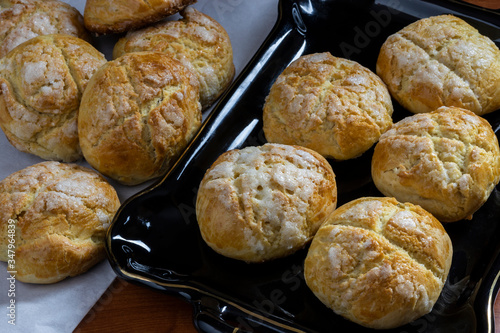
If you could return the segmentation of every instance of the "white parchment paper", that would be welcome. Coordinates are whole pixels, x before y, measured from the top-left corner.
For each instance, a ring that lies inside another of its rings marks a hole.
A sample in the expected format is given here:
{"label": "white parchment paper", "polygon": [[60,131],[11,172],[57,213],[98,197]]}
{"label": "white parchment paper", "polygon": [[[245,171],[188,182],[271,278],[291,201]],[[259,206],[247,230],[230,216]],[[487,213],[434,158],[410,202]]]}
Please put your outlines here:
{"label": "white parchment paper", "polygon": [[[32,333],[65,332],[72,332],[112,282],[116,276],[108,262],[104,261],[84,274],[50,285],[33,285],[11,280],[5,263],[0,263],[0,332],[28,332]],[[278,0],[198,0],[194,7],[215,19],[226,29],[232,42],[237,76],[255,53],[270,32],[277,18]],[[10,174],[23,168],[44,161],[38,157],[20,152],[11,145],[0,130],[0,180]],[[145,188],[148,184],[131,187],[121,185],[111,181],[111,183],[116,189],[122,202],[127,198]],[[95,46],[103,52],[109,60],[115,37],[104,37],[96,40]],[[67,2],[83,13],[85,0],[68,0]],[[89,167],[88,163],[82,162],[78,164]]]}

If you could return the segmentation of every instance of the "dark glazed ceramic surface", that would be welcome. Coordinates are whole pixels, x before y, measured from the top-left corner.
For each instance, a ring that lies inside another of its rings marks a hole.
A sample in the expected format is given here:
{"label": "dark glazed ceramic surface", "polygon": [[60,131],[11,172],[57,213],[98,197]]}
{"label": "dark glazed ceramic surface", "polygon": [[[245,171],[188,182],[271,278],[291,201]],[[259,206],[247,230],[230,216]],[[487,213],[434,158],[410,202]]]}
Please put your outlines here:
{"label": "dark glazed ceramic surface", "polygon": [[[175,166],[163,180],[135,196],[123,204],[108,233],[107,249],[111,265],[119,276],[127,280],[177,295],[192,303],[194,310],[194,324],[200,332],[232,332],[235,327],[241,332],[323,332],[370,331],[343,319],[321,304],[308,289],[304,281],[302,266],[306,249],[286,258],[263,264],[247,264],[222,257],[206,246],[200,237],[194,210],[198,185],[207,169],[220,154],[230,149],[263,144],[265,140],[262,130],[262,106],[272,83],[289,63],[303,54],[328,51],[334,55],[355,60],[374,71],[379,48],[387,36],[418,19],[444,13],[456,14],[466,20],[500,45],[500,15],[494,11],[486,11],[463,3],[448,1],[413,1],[381,0],[377,1],[301,0],[282,0],[279,4],[279,15],[275,27],[255,56],[206,120],[199,134]],[[500,265],[500,196],[498,186],[486,204],[474,216],[473,221],[462,221],[446,225],[454,246],[453,264],[448,280],[440,298],[430,314],[390,332],[494,332],[492,309],[497,290]],[[355,160],[331,163],[337,177],[339,205],[361,196],[380,196],[370,178],[371,150]],[[498,134],[500,122],[500,111],[486,116]],[[395,103],[394,121],[410,115]]]}

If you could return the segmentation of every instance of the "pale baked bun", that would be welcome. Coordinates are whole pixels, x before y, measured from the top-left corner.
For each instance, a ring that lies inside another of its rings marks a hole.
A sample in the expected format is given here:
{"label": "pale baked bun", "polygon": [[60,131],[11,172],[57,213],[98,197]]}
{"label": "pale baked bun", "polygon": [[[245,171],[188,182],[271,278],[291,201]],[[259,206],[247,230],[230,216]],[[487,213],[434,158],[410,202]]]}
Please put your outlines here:
{"label": "pale baked bun", "polygon": [[258,263],[290,255],[308,244],[323,221],[335,209],[337,201],[337,192],[335,175],[330,165],[321,155],[304,147],[274,144],[260,146],[228,151],[220,156],[206,172],[198,190],[196,205],[196,215],[203,240],[216,252],[227,257],[248,262]]}
{"label": "pale baked bun", "polygon": [[155,25],[128,33],[115,44],[112,57],[116,58],[126,53],[141,51],[162,51],[175,58],[194,71],[200,83],[200,99],[203,109],[208,108],[229,85],[234,76],[233,52],[231,42],[227,33],[221,25],[210,17],[198,11],[191,6],[180,12],[183,18],[178,20],[160,22]]}
{"label": "pale baked bun", "polygon": [[70,5],[62,1],[56,0],[0,0],[0,58],[4,56],[11,50],[18,45],[32,38],[40,35],[55,34],[68,34],[85,40],[90,42],[90,37],[83,23],[83,18],[79,11]]}
{"label": "pale baked bun", "polygon": [[500,151],[497,138],[490,125],[486,120],[470,111],[453,107],[442,107],[430,113],[417,114],[397,122],[390,130],[383,134],[375,147],[372,159],[372,177],[376,186],[384,195],[396,197],[399,201],[407,201],[421,206],[443,222],[451,222],[470,218],[486,201],[500,179]]}
{"label": "pale baked bun", "polygon": [[87,0],[84,9],[84,23],[86,28],[90,31],[100,34],[115,33],[119,33],[139,28],[158,21],[168,16],[176,13],[188,6],[196,2],[196,0],[150,0],[146,1],[142,0]]}
{"label": "pale baked bun", "polygon": [[323,303],[337,314],[363,326],[376,329],[390,329],[406,324],[430,312],[439,297],[448,275],[452,260],[452,243],[447,233],[438,220],[419,206],[408,203],[400,203],[393,198],[380,198],[368,197],[354,200],[338,208],[321,227],[313,239],[304,263],[304,276],[307,285],[318,298]]}
{"label": "pale baked bun", "polygon": [[53,283],[84,272],[105,258],[105,234],[120,204],[116,191],[95,171],[73,164],[48,161],[42,162],[13,173],[0,182],[0,260],[7,262],[7,270],[16,272],[15,279],[24,282],[42,284]]}
{"label": "pale baked bun", "polygon": [[367,151],[392,124],[393,108],[390,95],[385,85],[379,77],[365,67],[351,60],[335,57],[327,52],[302,56],[287,67],[279,76],[272,86],[265,102],[263,113],[263,126],[266,139],[270,142],[301,145],[317,151],[325,157],[337,160],[345,160],[355,158]]}
{"label": "pale baked bun", "polygon": [[441,106],[454,106],[468,109],[479,115],[487,114],[500,108],[500,51],[494,42],[460,18],[450,15],[441,15],[422,19],[411,24],[387,38],[381,48],[376,67],[376,71],[387,85],[393,97],[404,107],[414,113],[430,112]]}
{"label": "pale baked bun", "polygon": [[82,151],[86,160],[98,171],[124,184],[137,184],[161,176],[168,170],[185,148],[200,127],[202,118],[199,97],[198,81],[194,74],[178,61],[160,52],[135,52],[127,54],[104,65],[94,74],[83,94],[78,117],[78,130]]}
{"label": "pale baked bun", "polygon": [[19,45],[0,60],[0,125],[10,143],[21,151],[33,154],[48,160],[56,160],[68,162],[80,159],[82,155],[78,140],[77,125],[77,114],[82,94],[90,78],[100,66],[106,62],[105,56],[87,42],[74,36],[59,34],[38,36]]}

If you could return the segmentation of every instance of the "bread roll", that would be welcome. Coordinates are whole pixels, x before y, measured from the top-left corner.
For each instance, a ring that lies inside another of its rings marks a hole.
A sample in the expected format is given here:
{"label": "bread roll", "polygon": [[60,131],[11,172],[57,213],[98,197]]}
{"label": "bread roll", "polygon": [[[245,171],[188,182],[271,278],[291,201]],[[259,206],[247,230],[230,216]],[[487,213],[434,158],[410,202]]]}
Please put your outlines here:
{"label": "bread roll", "polygon": [[450,15],[441,15],[422,19],[411,24],[387,38],[381,48],[376,67],[376,71],[387,85],[393,97],[404,107],[414,113],[430,112],[441,106],[453,106],[468,109],[479,115],[484,115],[500,108],[500,51],[494,42],[460,18]]}
{"label": "bread roll", "polygon": [[174,14],[191,4],[195,3],[197,0],[100,0],[87,0],[85,5],[84,14],[84,23],[87,29],[98,34],[119,33],[139,28],[148,24],[156,22],[167,16]]}
{"label": "bread roll", "polygon": [[337,314],[363,326],[376,329],[390,329],[406,324],[430,312],[438,298],[446,281],[452,261],[452,244],[448,234],[437,219],[420,207],[409,203],[401,203],[392,198],[365,197],[354,200],[338,208],[319,229],[312,242],[307,254],[304,265],[304,274],[306,283],[318,299]]}
{"label": "bread roll", "polygon": [[194,136],[201,124],[201,107],[199,101],[199,88],[197,79],[194,74],[179,62],[163,53],[157,52],[133,52],[107,63],[96,72],[90,81],[82,97],[78,120],[78,130],[82,151],[86,160],[98,171],[124,184],[138,184],[163,175],[172,165]]}
{"label": "bread roll", "polygon": [[220,156],[207,171],[199,187],[196,204],[196,214],[203,239],[215,251],[230,258],[256,263],[275,259],[289,255],[304,247],[312,238],[323,221],[336,208],[337,196],[335,176],[329,163],[320,155],[313,151],[303,147],[277,144],[267,144],[260,146],[228,151]]}
{"label": "bread roll", "polygon": [[430,113],[418,114],[405,118],[394,125],[390,130],[383,134],[375,147],[372,159],[372,178],[377,188],[386,196],[394,196],[400,201],[407,201],[421,206],[443,222],[452,222],[468,218],[484,204],[500,179],[500,151],[497,138],[490,125],[486,120],[470,111],[454,107],[442,107]]}
{"label": "bread roll", "polygon": [[4,56],[11,50],[18,45],[30,39],[40,35],[55,34],[66,34],[86,40],[90,42],[90,37],[83,23],[83,17],[78,10],[63,1],[55,0],[0,0],[0,58]]}
{"label": "bread roll", "polygon": [[116,43],[113,52],[113,57],[116,58],[126,53],[142,51],[162,51],[175,58],[194,71],[200,83],[200,97],[203,110],[208,108],[228,86],[234,76],[233,52],[231,42],[225,29],[215,20],[191,7],[187,7],[181,14],[183,18],[175,21],[164,21],[152,26],[128,33]]}
{"label": "bread roll", "polygon": [[263,114],[263,126],[266,139],[270,142],[301,145],[317,151],[325,157],[337,160],[345,160],[357,157],[373,146],[381,134],[391,126],[393,108],[389,92],[380,78],[368,69],[353,61],[335,57],[326,52],[302,56],[287,67],[274,83],[265,102]]}
{"label": "bread roll", "polygon": [[21,170],[12,174],[0,182],[0,260],[8,262],[7,269],[15,272],[16,279],[23,282],[42,284],[54,283],[86,271],[105,257],[104,241],[107,229],[120,203],[115,190],[99,175],[94,171],[77,165],[49,161],[39,163]]}
{"label": "bread roll", "polygon": [[38,36],[18,46],[0,60],[0,125],[8,140],[19,150],[36,155],[44,159],[69,162],[78,160],[82,157],[77,130],[77,114],[82,94],[90,78],[100,66],[106,62],[105,56],[87,42],[74,36],[59,34]]}

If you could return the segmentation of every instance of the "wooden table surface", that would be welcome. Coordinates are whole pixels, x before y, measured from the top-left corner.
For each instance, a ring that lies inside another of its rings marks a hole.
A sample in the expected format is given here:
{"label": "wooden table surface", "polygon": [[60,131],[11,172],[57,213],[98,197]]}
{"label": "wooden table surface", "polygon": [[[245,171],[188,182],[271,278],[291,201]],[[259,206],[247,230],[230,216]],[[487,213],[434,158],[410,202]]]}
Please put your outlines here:
{"label": "wooden table surface", "polygon": [[[187,302],[172,296],[145,287],[134,285],[119,278],[115,280],[81,322],[73,333],[112,332],[155,332],[190,333],[197,332],[193,325],[192,316],[192,307]],[[500,0],[464,0],[464,1],[477,4],[487,8],[500,10]],[[500,300],[498,296],[494,306],[495,316],[495,332],[500,333]]]}
{"label": "wooden table surface", "polygon": [[[112,284],[75,330],[74,333],[114,332],[129,333],[135,332],[193,333],[197,332],[193,325],[192,318],[192,307],[187,302],[176,297],[153,290],[149,288],[129,283],[117,277]],[[495,303],[495,332],[500,332],[500,297]]]}

